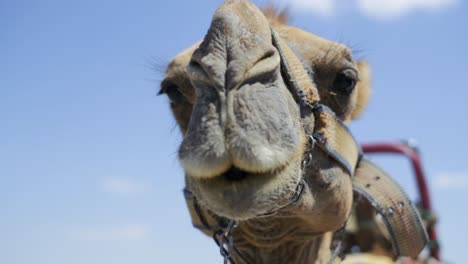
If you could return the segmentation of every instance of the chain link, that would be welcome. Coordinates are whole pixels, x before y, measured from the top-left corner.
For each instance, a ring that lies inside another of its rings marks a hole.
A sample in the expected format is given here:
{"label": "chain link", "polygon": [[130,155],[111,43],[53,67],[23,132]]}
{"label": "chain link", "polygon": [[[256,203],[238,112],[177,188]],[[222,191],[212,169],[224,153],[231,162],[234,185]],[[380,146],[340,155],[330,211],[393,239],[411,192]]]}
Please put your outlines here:
{"label": "chain link", "polygon": [[229,221],[226,228],[224,229],[220,228],[219,231],[218,231],[213,234],[213,238],[220,249],[220,253],[223,258],[224,262],[222,263],[227,264],[231,263],[233,264],[232,255],[233,250],[234,252],[234,240],[232,234],[232,230],[237,227],[237,222],[234,220],[229,220]]}

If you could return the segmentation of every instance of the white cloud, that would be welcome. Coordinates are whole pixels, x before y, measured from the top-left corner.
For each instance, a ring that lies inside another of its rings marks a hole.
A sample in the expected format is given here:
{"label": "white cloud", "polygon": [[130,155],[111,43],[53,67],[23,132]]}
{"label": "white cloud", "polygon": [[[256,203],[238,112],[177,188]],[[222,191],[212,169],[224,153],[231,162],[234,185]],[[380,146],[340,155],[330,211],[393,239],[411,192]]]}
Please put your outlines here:
{"label": "white cloud", "polygon": [[437,174],[433,182],[433,186],[437,189],[442,190],[468,190],[468,172],[443,172],[445,173],[441,173]]}
{"label": "white cloud", "polygon": [[308,11],[325,16],[329,16],[337,13],[338,11],[355,6],[361,13],[367,16],[375,18],[385,18],[385,19],[398,17],[409,14],[411,12],[417,10],[438,10],[447,8],[455,5],[460,0],[351,0],[291,0],[286,2],[286,5],[290,5],[293,9],[301,11]]}
{"label": "white cloud", "polygon": [[75,240],[98,241],[136,241],[143,240],[149,237],[150,229],[146,226],[138,224],[131,224],[133,225],[115,226],[103,226],[83,227],[74,229],[70,233],[70,237]]}
{"label": "white cloud", "polygon": [[397,17],[408,14],[412,11],[417,10],[438,10],[446,8],[454,5],[458,0],[357,0],[357,4],[360,11],[366,15],[373,17],[388,18]]}
{"label": "white cloud", "polygon": [[105,191],[112,193],[121,195],[125,195],[141,193],[147,190],[147,186],[144,184],[133,179],[113,178],[105,178],[102,182],[102,186]]}

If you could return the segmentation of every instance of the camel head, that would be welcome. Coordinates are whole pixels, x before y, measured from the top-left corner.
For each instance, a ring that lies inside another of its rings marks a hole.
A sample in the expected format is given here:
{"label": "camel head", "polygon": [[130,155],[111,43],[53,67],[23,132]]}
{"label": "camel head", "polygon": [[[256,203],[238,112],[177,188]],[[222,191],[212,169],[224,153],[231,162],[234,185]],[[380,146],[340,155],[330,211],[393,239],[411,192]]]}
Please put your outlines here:
{"label": "camel head", "polygon": [[[210,28],[203,40],[175,57],[169,65],[160,92],[168,95],[172,111],[183,134],[183,140],[179,149],[179,158],[185,172],[187,188],[193,192],[201,206],[222,217],[246,221],[276,211],[278,216],[293,216],[303,220],[314,233],[336,230],[343,224],[351,211],[353,196],[351,179],[341,165],[316,147],[312,149],[312,159],[306,166],[302,166],[306,151],[310,148],[305,131],[314,127],[314,117],[301,118],[300,108],[289,88],[289,84],[282,71],[278,49],[272,43],[272,27],[313,73],[312,78],[319,92],[321,102],[331,108],[340,119],[347,123],[359,116],[365,107],[370,92],[367,64],[355,61],[349,48],[288,25],[277,19],[270,12],[266,15],[251,3],[245,0],[230,0],[221,5],[214,14]],[[282,207],[294,194],[301,179],[306,182],[300,201],[292,206]]]}

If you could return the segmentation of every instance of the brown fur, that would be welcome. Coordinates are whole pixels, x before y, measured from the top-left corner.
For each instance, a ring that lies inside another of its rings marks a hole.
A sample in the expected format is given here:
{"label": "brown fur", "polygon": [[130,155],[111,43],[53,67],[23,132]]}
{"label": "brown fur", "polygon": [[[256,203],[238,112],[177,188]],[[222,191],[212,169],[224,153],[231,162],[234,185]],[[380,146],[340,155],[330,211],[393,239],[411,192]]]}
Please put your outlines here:
{"label": "brown fur", "polygon": [[288,9],[279,10],[278,8],[272,5],[268,5],[262,9],[262,11],[265,16],[270,22],[271,23],[277,25],[283,24],[284,25],[288,24],[289,18],[289,14]]}
{"label": "brown fur", "polygon": [[351,119],[356,119],[360,117],[364,111],[369,101],[371,94],[370,84],[371,82],[371,71],[370,67],[368,63],[364,61],[358,61],[357,65],[359,73],[359,80],[357,84],[357,90],[354,107],[351,115]]}

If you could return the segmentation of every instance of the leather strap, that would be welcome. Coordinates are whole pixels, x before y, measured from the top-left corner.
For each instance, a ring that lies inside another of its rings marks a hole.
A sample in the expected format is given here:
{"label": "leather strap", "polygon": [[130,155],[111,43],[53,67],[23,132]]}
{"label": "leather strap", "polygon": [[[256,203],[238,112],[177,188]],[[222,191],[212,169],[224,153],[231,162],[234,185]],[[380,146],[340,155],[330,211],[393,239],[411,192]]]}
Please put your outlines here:
{"label": "leather strap", "polygon": [[285,73],[287,80],[291,85],[293,90],[291,92],[302,108],[307,107],[312,111],[315,117],[315,123],[313,137],[321,148],[330,156],[336,160],[346,169],[350,176],[352,176],[361,153],[360,148],[356,141],[346,126],[335,114],[330,108],[320,103],[319,92],[312,79],[311,72],[308,67],[303,64],[295,54],[278,34],[272,28],[272,36],[273,44],[278,50],[281,60],[281,64]]}
{"label": "leather strap", "polygon": [[380,168],[372,162],[366,159],[362,159],[359,164],[353,180],[353,186],[354,190],[368,200],[374,208],[382,217],[389,233],[395,254],[398,256],[407,256],[415,258],[419,255],[427,243],[428,239],[426,231],[416,208],[399,184],[394,181],[391,177]]}
{"label": "leather strap", "polygon": [[281,65],[284,71],[288,76],[290,78],[284,81],[289,82],[288,89],[292,89],[291,94],[298,98],[295,98],[301,106],[312,105],[312,106],[320,102],[320,97],[317,89],[311,77],[311,70],[300,61],[298,57],[278,35],[272,28],[271,28],[273,45],[277,48],[281,59]]}
{"label": "leather strap", "polygon": [[314,108],[315,122],[313,137],[321,148],[330,156],[339,162],[348,172],[351,177],[353,175],[361,155],[361,149],[357,142],[347,127],[334,113],[331,109],[324,105],[319,104],[318,106]]}
{"label": "leather strap", "polygon": [[192,222],[193,227],[198,229],[206,235],[211,237],[219,230],[218,221],[204,209],[199,205],[196,199],[192,193],[189,190],[185,189],[183,191],[187,206]]}

